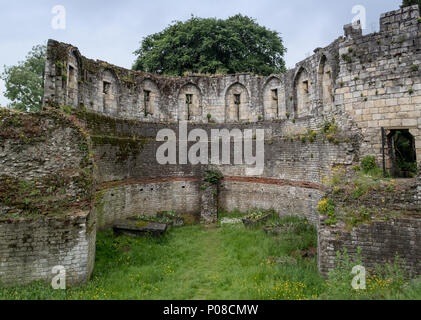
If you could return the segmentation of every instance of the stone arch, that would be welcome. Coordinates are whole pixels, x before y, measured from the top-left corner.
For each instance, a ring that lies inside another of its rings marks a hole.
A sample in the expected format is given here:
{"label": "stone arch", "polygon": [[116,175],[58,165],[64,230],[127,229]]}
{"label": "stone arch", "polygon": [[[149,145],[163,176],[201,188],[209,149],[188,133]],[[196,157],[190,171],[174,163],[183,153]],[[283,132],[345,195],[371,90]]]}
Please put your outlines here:
{"label": "stone arch", "polygon": [[294,108],[295,113],[298,117],[306,115],[309,113],[310,109],[311,99],[310,101],[311,82],[309,74],[307,70],[302,66],[301,66],[298,71],[295,77],[294,84],[294,98],[295,103]]}
{"label": "stone arch", "polygon": [[225,116],[226,122],[245,121],[249,121],[251,116],[250,113],[250,96],[247,89],[242,83],[236,82],[229,87],[226,91],[225,96]]}
{"label": "stone arch", "polygon": [[187,121],[199,121],[203,119],[202,96],[200,88],[196,85],[192,83],[188,83],[180,88],[178,95],[178,120]]}
{"label": "stone arch", "polygon": [[99,84],[99,94],[102,99],[102,112],[106,114],[116,115],[118,112],[119,88],[119,81],[117,76],[115,72],[111,69],[103,69],[101,80]]}
{"label": "stone arch", "polygon": [[266,82],[264,86],[263,93],[264,116],[265,120],[269,120],[282,118],[286,117],[285,90],[284,86],[281,80],[275,76],[271,76]]}
{"label": "stone arch", "polygon": [[319,98],[322,103],[323,107],[328,107],[332,105],[334,101],[333,98],[333,88],[334,84],[333,79],[333,72],[332,68],[328,62],[326,55],[323,55],[320,60],[318,72],[318,76]]}
{"label": "stone arch", "polygon": [[76,49],[74,49],[69,52],[69,56],[67,66],[66,100],[66,104],[71,105],[77,107],[79,103],[79,81],[80,77],[79,75],[81,67],[80,55]]}
{"label": "stone arch", "polygon": [[160,104],[161,96],[160,91],[156,82],[150,78],[145,78],[142,82],[140,87],[141,89],[139,101],[140,101],[140,111],[142,114],[143,118],[148,119],[160,119],[161,115],[160,108]]}

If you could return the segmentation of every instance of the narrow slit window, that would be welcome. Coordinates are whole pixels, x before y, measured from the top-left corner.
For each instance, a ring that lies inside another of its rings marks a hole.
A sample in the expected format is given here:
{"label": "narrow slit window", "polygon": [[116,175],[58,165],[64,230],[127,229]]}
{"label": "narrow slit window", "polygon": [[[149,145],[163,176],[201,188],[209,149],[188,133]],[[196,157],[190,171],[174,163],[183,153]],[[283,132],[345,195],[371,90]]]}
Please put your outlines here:
{"label": "narrow slit window", "polygon": [[309,82],[307,81],[303,81],[303,87],[306,94],[310,93],[309,92]]}
{"label": "narrow slit window", "polygon": [[151,91],[147,90],[144,90],[144,114],[146,118],[148,115],[152,115],[152,113],[150,109],[149,103],[151,98]]}
{"label": "narrow slit window", "polygon": [[240,105],[241,103],[241,94],[234,94],[234,102],[236,105]]}
{"label": "narrow slit window", "polygon": [[187,105],[191,105],[193,101],[193,95],[191,94],[186,94],[186,103]]}
{"label": "narrow slit window", "polygon": [[150,94],[151,92],[147,90],[144,90],[144,99],[145,103],[150,102]]}
{"label": "narrow slit window", "polygon": [[69,80],[72,84],[74,81],[75,71],[74,67],[70,66],[69,67]]}
{"label": "narrow slit window", "polygon": [[274,101],[278,101],[278,89],[272,89],[272,98]]}
{"label": "narrow slit window", "polygon": [[103,84],[103,93],[105,94],[109,94],[110,92],[111,87],[111,83],[109,82],[104,81]]}

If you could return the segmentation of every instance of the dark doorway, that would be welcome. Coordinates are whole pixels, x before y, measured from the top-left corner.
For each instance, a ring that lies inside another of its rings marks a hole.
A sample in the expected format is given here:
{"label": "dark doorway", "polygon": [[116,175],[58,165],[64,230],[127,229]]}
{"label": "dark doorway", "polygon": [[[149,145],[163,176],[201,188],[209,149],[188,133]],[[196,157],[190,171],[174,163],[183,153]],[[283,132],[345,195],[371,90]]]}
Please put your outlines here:
{"label": "dark doorway", "polygon": [[392,164],[391,175],[396,178],[412,178],[416,176],[418,171],[417,164],[415,142],[414,138],[408,129],[399,129],[397,130],[391,130],[388,136],[388,142],[390,157]]}

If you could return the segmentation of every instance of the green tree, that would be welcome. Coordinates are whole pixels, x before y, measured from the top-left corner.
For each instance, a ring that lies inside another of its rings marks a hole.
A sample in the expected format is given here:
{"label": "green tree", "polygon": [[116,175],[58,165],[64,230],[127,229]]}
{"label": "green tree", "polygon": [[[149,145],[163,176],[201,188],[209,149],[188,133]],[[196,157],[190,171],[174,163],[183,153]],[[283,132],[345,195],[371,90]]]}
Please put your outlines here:
{"label": "green tree", "polygon": [[18,65],[8,67],[4,66],[4,71],[1,76],[5,83],[6,90],[5,95],[11,102],[9,106],[11,108],[22,111],[36,111],[41,110],[42,106],[43,88],[43,78],[46,60],[46,45],[39,45],[32,48],[25,60],[18,63]]}
{"label": "green tree", "polygon": [[283,58],[286,51],[279,33],[258,25],[252,18],[239,14],[225,20],[212,18],[205,19],[192,16],[189,20],[183,22],[177,21],[161,32],[147,36],[143,40],[140,47],[134,54],[138,56],[133,69],[160,74],[180,76],[188,72],[195,73],[221,74],[247,72],[266,75],[285,72],[285,63]]}
{"label": "green tree", "polygon": [[421,0],[403,0],[402,6],[400,7],[406,7],[414,5],[419,5],[419,6],[421,10]]}

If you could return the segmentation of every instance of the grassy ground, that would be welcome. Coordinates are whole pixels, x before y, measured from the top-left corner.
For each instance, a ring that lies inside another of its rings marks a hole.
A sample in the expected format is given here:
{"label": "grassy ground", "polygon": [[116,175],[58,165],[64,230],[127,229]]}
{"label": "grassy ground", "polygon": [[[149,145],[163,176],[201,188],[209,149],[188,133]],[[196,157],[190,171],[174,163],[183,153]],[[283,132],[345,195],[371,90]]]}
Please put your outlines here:
{"label": "grassy ground", "polygon": [[[261,230],[247,230],[241,225],[224,225],[218,228],[208,228],[200,226],[189,226],[171,230],[165,237],[158,239],[143,238],[137,239],[124,237],[116,238],[109,232],[98,234],[96,265],[92,279],[86,286],[62,291],[53,290],[43,283],[37,283],[27,286],[6,289],[0,287],[0,299],[148,299],[191,299],[195,300],[244,299],[258,300],[263,299],[314,299],[355,298],[348,290],[331,289],[326,281],[318,275],[316,257],[302,258],[301,253],[316,247],[317,237],[315,229],[296,218],[286,218],[286,220],[301,225],[299,232],[289,232],[279,237],[268,236]],[[380,281],[381,285],[374,286],[373,290],[357,297],[358,298],[421,299],[421,285],[414,285],[404,290],[388,287],[387,283]]]}

